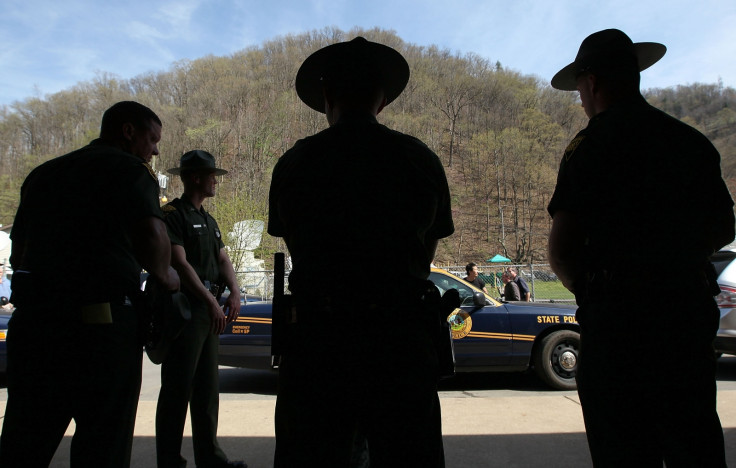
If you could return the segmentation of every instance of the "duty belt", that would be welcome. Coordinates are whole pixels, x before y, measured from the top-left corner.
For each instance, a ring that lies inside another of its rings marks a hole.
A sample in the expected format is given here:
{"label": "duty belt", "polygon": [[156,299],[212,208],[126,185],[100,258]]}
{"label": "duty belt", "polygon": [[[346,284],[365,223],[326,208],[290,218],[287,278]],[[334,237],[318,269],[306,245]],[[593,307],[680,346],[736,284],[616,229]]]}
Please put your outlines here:
{"label": "duty belt", "polygon": [[[425,307],[422,296],[407,294],[389,294],[383,295],[377,294],[361,297],[354,295],[320,295],[310,294],[289,296],[291,300],[288,311],[285,315],[286,323],[293,324],[299,322],[305,323],[316,322],[322,322],[326,319],[348,319],[371,316],[378,317],[385,311],[391,314],[399,313],[412,315],[416,314],[420,317],[425,315],[423,311]],[[305,308],[311,312],[304,313]]]}

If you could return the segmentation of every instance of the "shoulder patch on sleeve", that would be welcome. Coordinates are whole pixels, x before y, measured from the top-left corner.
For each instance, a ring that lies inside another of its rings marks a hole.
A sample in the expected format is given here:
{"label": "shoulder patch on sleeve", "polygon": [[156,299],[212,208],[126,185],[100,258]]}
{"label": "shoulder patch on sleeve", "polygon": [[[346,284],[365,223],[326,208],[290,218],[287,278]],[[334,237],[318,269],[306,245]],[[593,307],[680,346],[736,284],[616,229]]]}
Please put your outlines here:
{"label": "shoulder patch on sleeve", "polygon": [[577,148],[584,139],[585,137],[586,136],[582,135],[575,138],[570,142],[565,150],[564,157],[565,155],[565,160],[569,160],[570,159]]}
{"label": "shoulder patch on sleeve", "polygon": [[177,210],[174,206],[170,204],[167,204],[162,207],[162,211],[165,213],[168,213],[173,212]]}
{"label": "shoulder patch on sleeve", "polygon": [[142,163],[149,173],[153,179],[157,181],[158,184],[158,179],[153,170],[149,164],[145,162]]}

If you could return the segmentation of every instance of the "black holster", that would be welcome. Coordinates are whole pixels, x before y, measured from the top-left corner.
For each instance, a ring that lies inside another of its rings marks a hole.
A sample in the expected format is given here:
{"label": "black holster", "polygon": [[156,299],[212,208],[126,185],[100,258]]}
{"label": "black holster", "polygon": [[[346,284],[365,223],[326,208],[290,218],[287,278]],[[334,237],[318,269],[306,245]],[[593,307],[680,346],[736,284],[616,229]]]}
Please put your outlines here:
{"label": "black holster", "polygon": [[280,366],[282,357],[287,354],[289,339],[289,325],[293,303],[291,295],[282,294],[273,296],[272,307],[271,351],[271,368],[276,369]]}
{"label": "black holster", "polygon": [[281,363],[281,359],[286,349],[288,341],[288,324],[292,306],[292,297],[284,293],[285,259],[285,254],[277,251],[274,255],[274,293],[272,301],[271,351],[271,368],[278,369]]}

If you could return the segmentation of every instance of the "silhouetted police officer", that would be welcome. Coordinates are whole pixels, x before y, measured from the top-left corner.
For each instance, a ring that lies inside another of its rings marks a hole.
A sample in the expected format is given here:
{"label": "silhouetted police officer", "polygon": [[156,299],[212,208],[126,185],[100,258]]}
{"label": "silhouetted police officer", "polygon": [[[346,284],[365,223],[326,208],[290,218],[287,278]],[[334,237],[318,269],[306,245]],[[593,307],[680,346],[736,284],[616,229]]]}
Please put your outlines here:
{"label": "silhouetted police officer", "polygon": [[349,466],[354,439],[361,433],[367,438],[371,466],[444,467],[439,400],[437,394],[438,359],[433,340],[439,330],[438,317],[421,303],[438,240],[453,233],[448,184],[439,158],[419,140],[378,124],[376,115],[399,96],[409,79],[409,66],[401,54],[392,48],[357,37],[353,41],[331,44],[308,57],[298,71],[295,84],[298,96],[311,108],[325,114],[330,128],[299,141],[278,160],[271,183],[268,233],[285,239],[294,265],[288,280],[295,307],[289,311],[288,341],[280,369],[277,405],[275,466]]}
{"label": "silhouetted police officer", "polygon": [[[596,466],[662,466],[663,459],[668,466],[725,466],[724,439],[716,409],[715,360],[712,343],[718,328],[719,313],[712,296],[718,293],[715,274],[707,258],[716,250],[734,239],[733,203],[720,173],[720,155],[709,141],[696,130],[649,105],[639,92],[640,72],[658,61],[667,51],[660,43],[635,43],[622,31],[610,29],[591,34],[584,40],[574,61],[552,77],[553,88],[578,91],[590,124],[569,143],[561,163],[556,188],[548,209],[554,219],[549,244],[549,261],[565,286],[575,294],[578,304],[577,319],[581,326],[581,346],[577,380],[591,455]],[[644,263],[671,278],[687,278],[687,294],[675,294],[664,283],[632,301],[629,287],[632,266]]]}
{"label": "silhouetted police officer", "polygon": [[179,277],[170,266],[170,246],[158,201],[159,185],[147,162],[158,152],[157,144],[161,135],[161,121],[152,110],[134,101],[117,102],[103,114],[100,137],[79,150],[51,160],[33,170],[22,186],[20,203],[11,232],[12,243],[11,264],[14,270],[12,299],[16,309],[10,321],[8,335],[8,398],[0,443],[0,466],[48,466],[72,418],[77,426],[71,444],[71,466],[120,467],[129,466],[135,418],[141,382],[142,347],[138,331],[138,319],[132,302],[139,293],[141,266],[170,290],[179,289]]}

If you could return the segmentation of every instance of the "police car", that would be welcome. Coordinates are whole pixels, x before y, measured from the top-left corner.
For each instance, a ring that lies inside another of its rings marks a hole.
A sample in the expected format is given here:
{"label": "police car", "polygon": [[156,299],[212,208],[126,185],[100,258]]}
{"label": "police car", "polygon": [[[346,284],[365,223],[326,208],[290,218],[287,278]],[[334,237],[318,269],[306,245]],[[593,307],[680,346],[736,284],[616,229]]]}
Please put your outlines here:
{"label": "police car", "polygon": [[[462,305],[448,316],[454,343],[457,372],[508,372],[534,370],[543,381],[553,388],[568,390],[576,388],[575,375],[577,367],[579,347],[579,326],[575,319],[576,306],[569,304],[534,303],[528,302],[499,302],[468,283],[444,270],[433,268],[429,278],[443,294],[448,289],[458,289]],[[250,302],[243,307],[237,320],[229,325],[220,337],[219,360],[220,365],[260,369],[270,369],[271,343],[271,302]]]}

